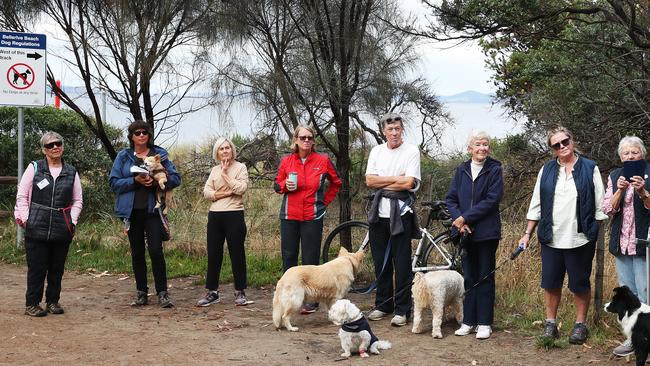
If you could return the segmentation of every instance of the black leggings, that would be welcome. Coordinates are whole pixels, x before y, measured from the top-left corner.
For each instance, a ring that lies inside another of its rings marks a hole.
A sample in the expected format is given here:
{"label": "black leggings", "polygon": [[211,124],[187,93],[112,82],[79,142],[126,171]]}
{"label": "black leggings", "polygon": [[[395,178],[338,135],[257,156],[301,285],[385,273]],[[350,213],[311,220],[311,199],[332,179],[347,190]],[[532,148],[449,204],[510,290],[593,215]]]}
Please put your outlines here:
{"label": "black leggings", "polygon": [[247,230],[244,218],[244,211],[236,211],[214,212],[210,211],[208,216],[207,233],[207,244],[208,264],[206,278],[206,287],[209,291],[218,289],[220,273],[223,260],[224,241],[227,241],[228,249],[231,261],[234,280],[234,286],[236,290],[244,290],[247,286],[247,276],[245,252],[244,244]]}
{"label": "black leggings", "polygon": [[132,265],[136,283],[137,290],[141,291],[148,292],[147,275],[147,268],[145,254],[145,245],[149,252],[155,284],[156,292],[167,291],[167,285],[166,264],[163,251],[162,240],[162,234],[163,228],[160,217],[157,213],[149,213],[144,209],[133,209],[131,216],[131,221],[128,236],[131,249]]}

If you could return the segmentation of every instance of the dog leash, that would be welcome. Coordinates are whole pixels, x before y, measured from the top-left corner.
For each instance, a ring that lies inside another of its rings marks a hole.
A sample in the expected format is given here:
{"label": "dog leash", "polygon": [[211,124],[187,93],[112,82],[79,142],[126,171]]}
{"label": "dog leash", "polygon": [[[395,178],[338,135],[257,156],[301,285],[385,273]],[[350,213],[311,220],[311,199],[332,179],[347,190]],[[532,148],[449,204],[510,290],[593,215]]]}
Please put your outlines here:
{"label": "dog leash", "polygon": [[[471,287],[464,292],[463,295],[464,296],[470,291],[475,288],[492,275],[502,266],[508,261],[513,261],[517,258],[519,254],[525,250],[523,243],[520,243],[513,253],[511,253],[510,257],[504,260],[489,274],[485,276],[478,281]],[[375,310],[396,297],[406,290],[411,287],[411,284],[405,286],[398,291],[392,296],[387,299],[381,303],[374,306],[365,312],[362,312],[366,315]]]}
{"label": "dog leash", "polygon": [[377,286],[378,279],[384,272],[388,259],[390,256],[390,252],[392,248],[392,243],[389,237],[383,261],[382,268],[378,277],[377,275],[376,278],[367,288],[350,289],[350,293],[364,294],[368,294],[374,290]]}
{"label": "dog leash", "polygon": [[525,250],[523,242],[522,244],[521,242],[512,254],[511,252],[510,258],[507,258],[501,261],[501,262],[495,269],[485,276],[478,281],[472,286],[463,293],[463,297],[464,296],[472,290],[478,286],[484,281],[495,273],[499,268],[503,266],[506,262],[515,260],[519,254]]}

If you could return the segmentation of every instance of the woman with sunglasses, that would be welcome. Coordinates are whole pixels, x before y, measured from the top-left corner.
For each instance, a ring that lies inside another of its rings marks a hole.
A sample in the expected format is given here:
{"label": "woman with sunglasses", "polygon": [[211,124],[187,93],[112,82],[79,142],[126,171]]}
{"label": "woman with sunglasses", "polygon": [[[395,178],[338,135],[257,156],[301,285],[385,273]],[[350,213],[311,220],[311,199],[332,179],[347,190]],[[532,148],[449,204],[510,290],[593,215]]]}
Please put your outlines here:
{"label": "woman with sunglasses", "polygon": [[167,290],[166,264],[162,246],[164,230],[160,214],[155,209],[156,202],[154,181],[151,175],[131,172],[132,166],[142,166],[144,158],[159,154],[167,175],[166,189],[172,189],[180,185],[181,179],[173,163],[169,160],[167,151],[161,147],[154,145],[152,130],[148,123],[137,119],[128,126],[128,138],[130,147],[119,152],[113,164],[109,179],[110,188],[117,194],[115,206],[116,215],[123,220],[125,232],[128,236],[137,291],[133,306],[142,306],[148,304],[148,292],[147,269],[145,254],[145,246],[148,250],[151,261],[157,296],[161,307],[168,308],[173,306]]}
{"label": "woman with sunglasses", "polygon": [[563,127],[557,127],[549,131],[547,138],[548,146],[552,148],[555,157],[546,163],[539,172],[527,215],[528,224],[520,241],[526,247],[536,226],[541,249],[542,271],[541,286],[544,290],[546,320],[543,337],[551,339],[559,338],[559,334],[556,318],[561,296],[565,272],[568,276],[568,287],[574,295],[576,319],[568,341],[573,344],[583,344],[588,336],[586,318],[591,296],[590,279],[592,264],[599,227],[598,221],[608,219],[602,210],[604,190],[599,170],[595,162],[576,153],[573,136],[569,130]]}
{"label": "woman with sunglasses", "polygon": [[[650,165],[641,163],[645,166],[644,172],[639,175],[625,174],[624,168],[617,168],[610,173],[603,203],[603,210],[611,219],[609,250],[615,257],[618,281],[620,286],[628,286],[634,294],[638,296],[641,302],[647,303],[647,292],[645,246],[636,246],[636,238],[645,238],[648,234],[650,207],[650,182],[647,178],[650,174]],[[635,136],[626,136],[619,142],[618,155],[623,163],[636,161],[640,162],[646,159],[646,149],[641,139]],[[635,353],[630,338],[620,345],[614,348],[613,353],[621,358]]]}
{"label": "woman with sunglasses", "polygon": [[[82,191],[80,180],[75,168],[63,160],[64,145],[62,136],[55,132],[46,132],[40,139],[42,151],[46,158],[34,162],[25,170],[18,187],[14,217],[17,224],[25,230],[25,245],[27,266],[26,315],[40,317],[50,314],[63,314],[64,310],[59,303],[62,277],[69,247],[75,232],[75,227],[83,206]],[[40,307],[46,277],[48,285],[45,292],[46,310]]]}
{"label": "woman with sunglasses", "polygon": [[[284,271],[298,264],[298,253],[302,252],[302,265],[318,265],[320,261],[320,249],[323,226],[323,220],[327,207],[334,199],[342,183],[332,163],[326,154],[315,153],[315,134],[312,128],[304,126],[298,126],[295,130],[293,136],[293,152],[282,159],[274,184],[274,190],[283,196],[280,212],[281,251]],[[305,303],[301,310],[301,314],[308,314],[316,311],[318,304]],[[329,186],[324,183],[329,180]]]}

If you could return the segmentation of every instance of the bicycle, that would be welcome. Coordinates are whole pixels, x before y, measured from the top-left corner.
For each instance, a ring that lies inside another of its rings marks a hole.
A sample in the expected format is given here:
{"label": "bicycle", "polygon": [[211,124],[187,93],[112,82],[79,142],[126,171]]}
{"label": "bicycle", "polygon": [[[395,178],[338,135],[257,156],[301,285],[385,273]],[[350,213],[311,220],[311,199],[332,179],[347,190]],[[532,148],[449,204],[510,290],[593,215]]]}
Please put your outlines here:
{"label": "bicycle", "polygon": [[[426,224],[419,228],[422,237],[418,241],[412,261],[412,272],[423,272],[443,270],[459,270],[461,266],[462,247],[458,244],[460,239],[458,235],[453,236],[451,231],[452,223],[451,216],[444,201],[429,201],[421,203],[428,211]],[[343,246],[350,251],[365,250],[369,243],[369,225],[366,221],[350,220],[336,226],[325,240],[322,251],[323,263],[337,255],[339,248]],[[365,287],[375,279],[374,265],[371,254],[367,254],[355,278],[353,288]],[[428,229],[432,222],[439,222],[445,230],[433,236]]]}

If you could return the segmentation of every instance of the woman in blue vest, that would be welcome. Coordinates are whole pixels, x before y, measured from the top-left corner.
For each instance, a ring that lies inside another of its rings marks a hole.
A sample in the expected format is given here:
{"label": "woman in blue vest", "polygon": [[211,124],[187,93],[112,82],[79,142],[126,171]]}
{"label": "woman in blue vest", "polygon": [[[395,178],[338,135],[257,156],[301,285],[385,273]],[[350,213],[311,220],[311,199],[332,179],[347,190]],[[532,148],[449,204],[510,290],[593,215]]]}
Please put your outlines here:
{"label": "woman in blue vest", "polygon": [[463,325],[454,333],[459,336],[465,336],[475,330],[477,339],[488,339],[492,332],[491,326],[494,318],[495,286],[494,272],[496,261],[496,252],[501,236],[501,224],[499,205],[503,195],[503,179],[501,162],[490,157],[490,137],[484,132],[476,132],[469,137],[467,150],[471,155],[471,159],[462,163],[456,170],[446,198],[447,205],[452,217],[454,230],[470,234],[464,244],[467,254],[462,260],[465,288],[469,290],[464,299],[463,312]]}
{"label": "woman in blue vest", "polygon": [[[603,204],[603,210],[611,219],[609,250],[615,257],[618,280],[620,286],[628,286],[632,291],[643,303],[647,302],[647,290],[645,248],[642,246],[636,247],[636,238],[646,238],[648,232],[650,200],[650,181],[646,180],[650,173],[650,166],[645,163],[645,173],[640,176],[634,176],[626,179],[622,168],[618,168],[610,173]],[[646,156],[646,149],[641,139],[635,136],[625,136],[620,142],[618,148],[618,154],[622,162],[644,160]],[[624,343],[616,347],[612,352],[618,356],[623,357],[634,353],[631,340],[627,339]]]}
{"label": "woman in blue vest", "polygon": [[588,336],[586,318],[591,296],[590,279],[592,264],[599,227],[597,220],[604,220],[608,217],[602,212],[603,186],[599,170],[595,162],[576,153],[573,135],[565,127],[556,127],[547,134],[547,143],[556,157],[547,162],[539,172],[527,215],[528,223],[520,242],[527,246],[534,229],[537,225],[538,240],[541,245],[542,273],[541,286],[544,290],[544,297],[546,312],[546,322],[542,336],[546,338],[558,338],[559,334],[556,322],[557,311],[560,303],[565,272],[568,276],[568,287],[573,294],[576,311],[575,323],[568,341],[573,344],[583,344]]}
{"label": "woman in blue vest", "polygon": [[[18,187],[14,217],[17,224],[25,229],[25,245],[27,266],[26,315],[37,317],[53,314],[63,314],[64,310],[59,303],[62,277],[69,247],[75,232],[75,227],[83,206],[81,183],[75,168],[62,159],[64,148],[62,136],[55,132],[45,132],[40,141],[45,158],[34,162],[25,170]],[[47,278],[48,287],[45,292],[46,310],[40,307],[44,290],[44,283]]]}
{"label": "woman in blue vest", "polygon": [[132,262],[137,291],[133,306],[142,306],[148,304],[148,292],[147,269],[145,254],[145,247],[149,252],[159,305],[165,309],[173,306],[168,294],[166,268],[166,264],[162,245],[164,228],[159,214],[154,210],[156,203],[154,182],[151,176],[147,174],[135,174],[131,172],[131,166],[141,166],[145,157],[160,154],[161,162],[166,171],[168,179],[166,185],[166,189],[172,189],[180,185],[181,179],[173,163],[169,160],[167,151],[161,147],[153,145],[153,132],[148,122],[137,120],[128,126],[128,138],[130,147],[119,152],[113,164],[109,179],[110,188],[117,194],[115,206],[116,215],[124,221],[124,228],[130,243]]}

